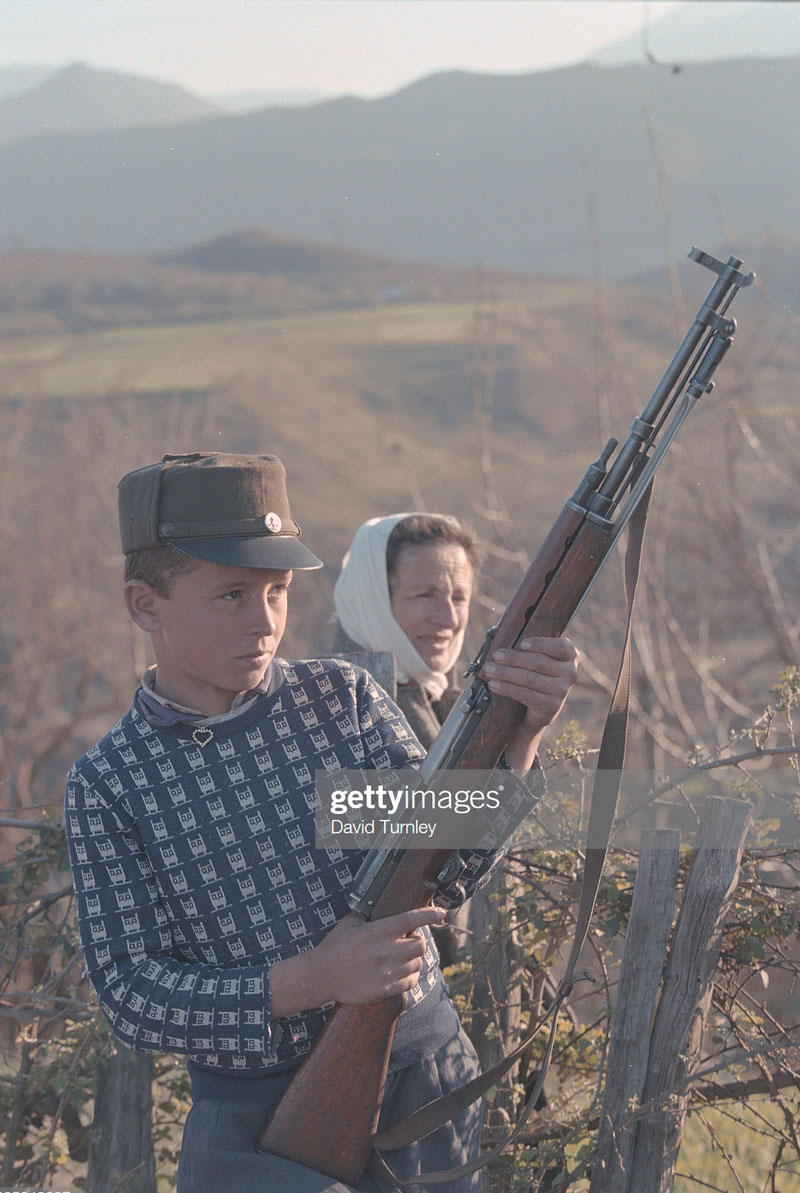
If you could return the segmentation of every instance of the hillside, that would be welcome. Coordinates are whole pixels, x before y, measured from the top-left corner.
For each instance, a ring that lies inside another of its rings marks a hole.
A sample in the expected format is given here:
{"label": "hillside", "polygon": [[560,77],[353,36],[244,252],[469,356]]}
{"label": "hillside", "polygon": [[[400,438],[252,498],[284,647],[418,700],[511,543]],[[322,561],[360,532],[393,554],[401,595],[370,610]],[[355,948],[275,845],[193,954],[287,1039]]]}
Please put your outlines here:
{"label": "hillside", "polygon": [[298,280],[312,279],[320,285],[340,283],[364,272],[385,273],[388,279],[413,276],[413,266],[387,258],[342,248],[336,245],[304,242],[296,238],[280,237],[258,229],[248,229],[172,254],[166,254],[159,259],[166,264],[178,264],[213,273],[249,273],[268,276],[276,274]]}
{"label": "hillside", "polygon": [[609,68],[584,66],[517,76],[481,76],[455,72],[430,77],[393,95],[370,101],[348,98],[312,105],[67,137],[50,135],[0,147],[0,242],[32,248],[56,247],[107,252],[169,252],[246,227],[269,228],[277,235],[326,242],[401,259],[472,267],[477,264],[542,273],[588,275],[595,241],[598,265],[608,277],[626,277],[664,262],[665,236],[681,256],[692,243],[717,244],[729,233],[736,239],[757,239],[767,226],[778,234],[797,227],[800,161],[793,128],[800,105],[800,70],[796,59],[687,65],[678,75],[644,65]]}
{"label": "hillside", "polygon": [[243,274],[267,278],[279,277],[324,300],[369,302],[473,296],[478,287],[493,294],[502,293],[507,297],[520,288],[527,290],[530,284],[530,276],[506,270],[463,268],[404,261],[378,254],[363,252],[324,242],[308,241],[278,235],[262,229],[245,229],[177,252],[157,257],[155,262],[168,266],[182,266],[205,273],[220,275]]}
{"label": "hillside", "polygon": [[190,93],[181,87],[141,77],[101,70],[81,63],[75,63],[47,74],[42,80],[0,100],[0,145],[46,133],[78,133],[151,124],[170,124],[207,116],[218,111],[215,105]]}
{"label": "hillside", "polygon": [[390,258],[282,237],[252,228],[154,260],[135,256],[108,256],[84,253],[0,252],[0,337],[64,330],[72,334],[94,328],[253,318],[329,308],[383,305],[400,302],[473,301],[478,294],[488,299],[528,293],[532,279],[504,271],[459,269],[394,261]]}

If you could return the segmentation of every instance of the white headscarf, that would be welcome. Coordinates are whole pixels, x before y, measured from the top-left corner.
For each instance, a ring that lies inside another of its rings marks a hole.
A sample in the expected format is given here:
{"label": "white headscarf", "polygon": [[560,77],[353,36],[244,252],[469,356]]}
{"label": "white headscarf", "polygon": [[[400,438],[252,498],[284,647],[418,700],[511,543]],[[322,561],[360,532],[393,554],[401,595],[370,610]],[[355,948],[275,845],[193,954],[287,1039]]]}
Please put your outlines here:
{"label": "white headscarf", "polygon": [[335,610],[340,624],[349,637],[365,648],[376,651],[390,651],[394,656],[398,682],[405,683],[413,680],[426,688],[434,699],[438,699],[448,686],[447,673],[457,660],[462,648],[464,630],[457,634],[444,671],[433,671],[417,651],[394,617],[391,607],[386,561],[386,548],[392,529],[410,513],[399,514],[369,520],[359,528],[343,560],[341,572],[334,589]]}

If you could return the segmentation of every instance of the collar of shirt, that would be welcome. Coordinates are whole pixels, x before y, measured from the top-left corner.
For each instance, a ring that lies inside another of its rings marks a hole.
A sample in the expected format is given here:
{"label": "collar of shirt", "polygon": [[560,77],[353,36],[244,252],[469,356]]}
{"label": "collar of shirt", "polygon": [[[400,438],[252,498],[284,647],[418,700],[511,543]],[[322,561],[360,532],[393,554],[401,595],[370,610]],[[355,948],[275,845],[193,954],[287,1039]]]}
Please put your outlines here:
{"label": "collar of shirt", "polygon": [[218,724],[236,715],[261,693],[268,693],[271,686],[273,669],[271,662],[256,688],[238,694],[234,699],[229,712],[209,717],[199,710],[181,705],[162,696],[155,691],[156,667],[150,667],[144,673],[136,700],[139,710],[148,722],[156,728],[179,723],[206,725]]}

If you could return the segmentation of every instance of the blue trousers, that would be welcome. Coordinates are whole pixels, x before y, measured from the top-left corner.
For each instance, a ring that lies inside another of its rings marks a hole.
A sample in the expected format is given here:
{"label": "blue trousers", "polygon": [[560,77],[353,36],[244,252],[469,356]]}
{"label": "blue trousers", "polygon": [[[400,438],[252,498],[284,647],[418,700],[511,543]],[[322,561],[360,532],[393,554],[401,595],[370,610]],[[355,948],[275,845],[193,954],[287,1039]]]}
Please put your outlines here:
{"label": "blue trousers", "polygon": [[[355,1187],[338,1182],[315,1171],[273,1155],[258,1153],[255,1144],[268,1116],[268,1109],[258,1103],[206,1100],[195,1102],[186,1120],[176,1193],[206,1193],[210,1190],[223,1190],[227,1193],[388,1193],[394,1187],[365,1172]],[[472,1044],[463,1031],[432,1057],[388,1074],[380,1125],[384,1129],[401,1120],[427,1102],[475,1077],[480,1070]],[[479,1101],[454,1120],[412,1146],[386,1154],[389,1165],[400,1178],[410,1178],[422,1172],[444,1170],[461,1165],[479,1154],[482,1106]],[[430,1187],[434,1193],[482,1193],[481,1173]],[[411,1188],[410,1193],[422,1193],[424,1182]]]}

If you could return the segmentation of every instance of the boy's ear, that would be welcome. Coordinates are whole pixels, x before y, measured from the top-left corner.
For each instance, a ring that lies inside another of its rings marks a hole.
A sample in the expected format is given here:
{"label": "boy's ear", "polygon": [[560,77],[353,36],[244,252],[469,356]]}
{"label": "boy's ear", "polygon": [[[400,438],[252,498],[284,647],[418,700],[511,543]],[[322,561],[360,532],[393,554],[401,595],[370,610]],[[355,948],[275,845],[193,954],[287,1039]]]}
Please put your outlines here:
{"label": "boy's ear", "polygon": [[157,605],[158,595],[150,584],[142,580],[134,579],[126,582],[123,588],[123,594],[130,617],[138,626],[147,632],[153,632],[159,628],[160,622]]}

